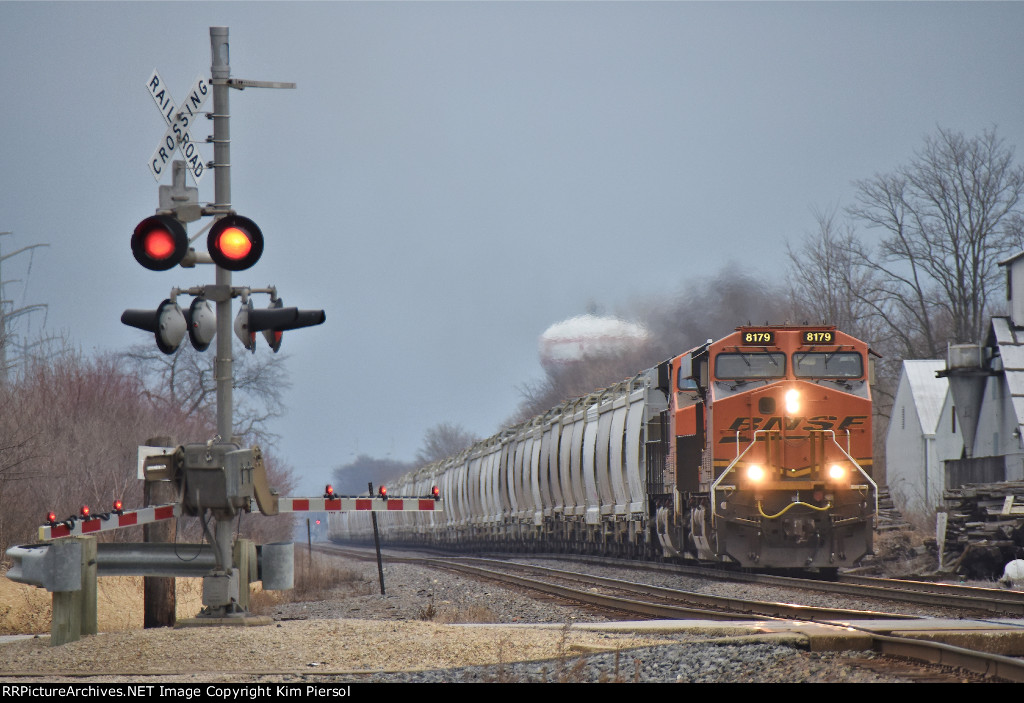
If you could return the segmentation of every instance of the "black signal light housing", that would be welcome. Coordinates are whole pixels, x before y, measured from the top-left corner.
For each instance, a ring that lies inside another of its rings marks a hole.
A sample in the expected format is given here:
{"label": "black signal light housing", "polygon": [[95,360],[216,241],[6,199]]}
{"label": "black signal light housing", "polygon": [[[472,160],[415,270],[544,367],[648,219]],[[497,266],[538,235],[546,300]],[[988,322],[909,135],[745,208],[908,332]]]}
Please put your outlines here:
{"label": "black signal light housing", "polygon": [[187,233],[183,224],[175,218],[164,215],[154,215],[143,220],[136,227],[131,239],[131,246],[134,257],[141,265],[150,270],[163,271],[173,268],[183,260],[189,249]]}
{"label": "black signal light housing", "polygon": [[210,229],[207,239],[208,252],[216,265],[231,271],[239,271],[247,269],[254,265],[261,257],[264,247],[263,235],[258,225],[250,219],[239,215],[228,215],[218,220]]}

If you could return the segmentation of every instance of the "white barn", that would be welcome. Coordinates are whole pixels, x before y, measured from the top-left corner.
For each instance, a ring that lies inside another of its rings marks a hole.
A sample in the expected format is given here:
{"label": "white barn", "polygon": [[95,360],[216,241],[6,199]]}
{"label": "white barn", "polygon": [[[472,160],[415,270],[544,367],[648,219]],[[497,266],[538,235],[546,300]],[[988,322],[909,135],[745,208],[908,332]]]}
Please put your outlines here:
{"label": "white barn", "polygon": [[943,360],[905,360],[902,365],[901,374],[892,409],[886,441],[887,484],[894,504],[904,515],[928,516],[941,501],[945,482],[943,460],[947,458],[959,458],[961,444],[958,434],[952,437],[939,435],[938,430],[947,402],[949,385],[947,380],[936,375],[947,367]]}

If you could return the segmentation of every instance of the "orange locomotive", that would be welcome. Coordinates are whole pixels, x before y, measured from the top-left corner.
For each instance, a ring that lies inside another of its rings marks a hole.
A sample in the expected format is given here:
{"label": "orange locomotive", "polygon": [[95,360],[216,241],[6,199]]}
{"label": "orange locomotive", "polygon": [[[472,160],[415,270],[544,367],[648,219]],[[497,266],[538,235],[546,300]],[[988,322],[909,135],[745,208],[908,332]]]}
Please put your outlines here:
{"label": "orange locomotive", "polygon": [[656,514],[655,531],[664,556],[687,554],[698,558],[731,561],[747,567],[815,568],[828,570],[852,565],[872,550],[873,519],[877,512],[877,488],[871,477],[872,457],[870,351],[865,343],[829,326],[745,326],[723,339],[707,343],[671,360],[669,409],[662,414],[663,436],[673,440],[648,456],[649,492]]}

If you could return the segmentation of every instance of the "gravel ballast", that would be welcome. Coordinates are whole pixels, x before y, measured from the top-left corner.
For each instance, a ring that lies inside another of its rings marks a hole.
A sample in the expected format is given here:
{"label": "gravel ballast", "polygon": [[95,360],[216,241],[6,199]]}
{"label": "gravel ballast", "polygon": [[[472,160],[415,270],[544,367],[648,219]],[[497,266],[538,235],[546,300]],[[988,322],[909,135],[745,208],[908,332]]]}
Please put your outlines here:
{"label": "gravel ballast", "polygon": [[[879,659],[871,652],[813,653],[800,649],[797,637],[790,642],[738,640],[733,630],[695,634],[640,634],[584,631],[579,624],[608,620],[582,608],[533,597],[489,583],[413,565],[386,564],[386,596],[379,595],[376,565],[349,561],[342,582],[325,596],[307,601],[263,604],[263,612],[276,620],[271,625],[250,627],[207,627],[102,633],[61,647],[49,647],[47,636],[0,644],[0,681],[15,681],[27,676],[37,680],[240,682],[311,680],[393,682],[898,682],[909,680],[872,669]],[[547,623],[547,628],[520,627],[528,623]]]}

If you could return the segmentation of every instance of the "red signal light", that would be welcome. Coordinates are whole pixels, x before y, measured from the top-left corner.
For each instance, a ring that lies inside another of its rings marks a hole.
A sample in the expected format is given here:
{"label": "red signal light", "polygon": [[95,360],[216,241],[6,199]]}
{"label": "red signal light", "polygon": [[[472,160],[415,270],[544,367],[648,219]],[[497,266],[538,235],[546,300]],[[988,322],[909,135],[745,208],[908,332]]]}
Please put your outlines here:
{"label": "red signal light", "polygon": [[222,231],[218,240],[218,247],[223,254],[228,258],[234,261],[238,261],[243,259],[248,256],[252,249],[252,243],[246,234],[236,227],[229,227]]}
{"label": "red signal light", "polygon": [[382,499],[387,497],[387,491],[386,487],[382,485],[382,486],[379,487],[379,495]]}
{"label": "red signal light", "polygon": [[123,504],[121,500],[115,500],[113,504],[113,510],[116,514],[121,515],[123,511]]}
{"label": "red signal light", "polygon": [[82,505],[80,511],[80,516],[84,519],[88,519],[90,516],[90,509],[88,505]]}
{"label": "red signal light", "polygon": [[161,271],[170,269],[179,264],[188,252],[188,238],[184,225],[175,218],[164,215],[155,215],[145,219],[137,225],[131,239],[131,247],[136,260],[147,269]]}
{"label": "red signal light", "polygon": [[48,512],[46,521],[50,526],[54,526],[56,522],[56,513],[52,512]]}
{"label": "red signal light", "polygon": [[433,486],[431,491],[433,498],[438,499],[440,491],[438,486]]}
{"label": "red signal light", "polygon": [[324,497],[330,499],[334,499],[334,490],[331,484],[326,485]]}
{"label": "red signal light", "polygon": [[208,250],[213,261],[222,268],[233,271],[241,271],[249,268],[259,260],[263,251],[263,235],[258,225],[250,219],[237,215],[228,215],[217,221],[210,230],[207,240]]}
{"label": "red signal light", "polygon": [[161,229],[157,229],[150,232],[143,242],[145,253],[153,259],[162,260],[168,259],[174,253],[174,242],[172,236],[168,231]]}
{"label": "red signal light", "polygon": [[283,338],[283,331],[277,330],[273,330],[269,331],[264,331],[264,335],[268,338],[268,342],[273,351],[279,351]]}

